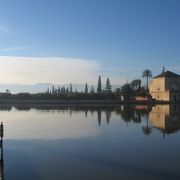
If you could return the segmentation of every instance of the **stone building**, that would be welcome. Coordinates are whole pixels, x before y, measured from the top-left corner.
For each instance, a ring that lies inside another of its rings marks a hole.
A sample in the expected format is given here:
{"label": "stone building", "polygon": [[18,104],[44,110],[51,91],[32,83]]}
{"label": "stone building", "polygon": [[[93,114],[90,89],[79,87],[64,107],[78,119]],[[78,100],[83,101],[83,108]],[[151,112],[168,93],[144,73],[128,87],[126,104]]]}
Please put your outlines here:
{"label": "stone building", "polygon": [[157,76],[152,79],[149,86],[149,92],[153,99],[157,100],[168,101],[180,101],[180,75],[174,73],[169,71],[166,71]]}

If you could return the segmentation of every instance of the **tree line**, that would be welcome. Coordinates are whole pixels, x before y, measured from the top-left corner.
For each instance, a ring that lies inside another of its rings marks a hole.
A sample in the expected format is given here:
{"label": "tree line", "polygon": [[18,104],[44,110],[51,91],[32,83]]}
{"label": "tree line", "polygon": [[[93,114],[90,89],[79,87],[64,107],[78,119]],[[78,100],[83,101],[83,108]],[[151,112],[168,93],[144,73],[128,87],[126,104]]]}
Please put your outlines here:
{"label": "tree line", "polygon": [[135,79],[130,82],[125,83],[125,84],[118,88],[114,89],[112,89],[112,87],[109,76],[106,80],[105,87],[106,88],[102,88],[102,85],[101,76],[98,77],[97,85],[97,89],[95,90],[94,86],[89,87],[87,81],[85,84],[84,89],[85,90],[80,92],[75,89],[73,91],[73,85],[71,84],[67,87],[64,86],[60,87],[55,87],[54,85],[50,88],[48,88],[45,92],[32,94],[28,93],[21,93],[13,94],[8,90],[7,89],[5,93],[0,93],[0,99],[33,99],[37,100],[44,99],[54,99],[75,100],[79,100],[83,99],[88,100],[122,100],[122,96],[124,100],[128,100],[134,97],[135,96],[147,96],[148,94],[148,84],[149,80],[152,76],[152,72],[147,69],[143,71],[142,76],[144,78],[146,78],[146,87],[142,85],[142,83],[141,79]]}

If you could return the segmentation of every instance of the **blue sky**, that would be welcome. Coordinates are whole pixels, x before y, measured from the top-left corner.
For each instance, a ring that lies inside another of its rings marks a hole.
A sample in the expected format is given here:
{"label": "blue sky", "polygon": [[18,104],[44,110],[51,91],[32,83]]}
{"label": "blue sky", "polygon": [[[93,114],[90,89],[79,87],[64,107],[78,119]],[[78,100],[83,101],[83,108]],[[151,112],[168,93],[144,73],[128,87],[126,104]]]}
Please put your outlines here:
{"label": "blue sky", "polygon": [[[180,1],[178,0],[0,0],[0,71],[2,70],[1,65],[4,63],[3,67],[7,66],[7,61],[18,61],[18,57],[24,58],[24,68],[33,68],[34,64],[31,67],[27,62],[35,57],[38,62],[38,57],[43,63],[43,57],[48,58],[50,65],[54,63],[53,57],[60,60],[68,64],[73,59],[79,63],[87,61],[87,64],[96,63],[95,71],[92,70],[92,65],[90,65],[90,70],[92,74],[96,75],[100,74],[105,77],[112,77],[113,83],[121,83],[126,79],[139,78],[143,70],[147,68],[151,69],[155,75],[161,72],[163,64],[168,69],[180,74]],[[8,82],[9,83],[35,83],[36,79],[26,72],[23,71],[25,79],[18,78],[14,79],[10,77],[5,79],[0,78],[0,83]],[[48,78],[48,82],[61,83],[65,83],[67,77],[55,81]],[[2,72],[1,75],[6,76],[9,72],[13,77],[17,72],[15,69],[10,71]],[[91,78],[88,73],[87,81],[95,82],[95,77]],[[38,64],[38,70],[41,74],[41,65]],[[81,69],[76,71],[81,76]],[[82,79],[79,83],[83,83],[86,79]],[[4,56],[8,57],[5,62]],[[16,76],[21,77],[21,73]],[[68,82],[73,77],[69,77]],[[43,83],[47,79],[42,79]],[[11,68],[19,69],[13,66]],[[53,73],[53,65],[51,70]],[[38,81],[42,81],[39,77]],[[88,72],[88,66],[86,67]]]}

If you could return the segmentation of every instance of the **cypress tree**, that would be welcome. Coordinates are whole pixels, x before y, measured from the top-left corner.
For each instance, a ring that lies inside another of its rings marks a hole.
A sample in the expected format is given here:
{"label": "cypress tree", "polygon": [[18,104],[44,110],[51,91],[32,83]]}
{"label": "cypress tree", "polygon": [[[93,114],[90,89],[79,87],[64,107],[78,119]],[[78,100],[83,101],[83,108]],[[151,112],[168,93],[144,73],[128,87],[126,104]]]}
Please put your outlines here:
{"label": "cypress tree", "polygon": [[101,76],[99,76],[98,81],[97,89],[97,93],[101,93],[102,92],[101,81]]}
{"label": "cypress tree", "polygon": [[85,93],[88,93],[88,86],[86,82],[85,87]]}
{"label": "cypress tree", "polygon": [[72,85],[71,83],[70,85],[70,93],[72,93],[73,92]]}
{"label": "cypress tree", "polygon": [[53,84],[52,89],[52,93],[54,96],[55,92],[55,88]]}
{"label": "cypress tree", "polygon": [[59,85],[58,90],[58,94],[61,94],[61,90]]}
{"label": "cypress tree", "polygon": [[94,94],[95,93],[94,88],[94,86],[92,86],[90,92],[92,94]]}
{"label": "cypress tree", "polygon": [[50,92],[49,88],[47,88],[47,94],[51,93]]}
{"label": "cypress tree", "polygon": [[105,90],[107,93],[111,93],[111,85],[110,80],[111,79],[107,78]]}

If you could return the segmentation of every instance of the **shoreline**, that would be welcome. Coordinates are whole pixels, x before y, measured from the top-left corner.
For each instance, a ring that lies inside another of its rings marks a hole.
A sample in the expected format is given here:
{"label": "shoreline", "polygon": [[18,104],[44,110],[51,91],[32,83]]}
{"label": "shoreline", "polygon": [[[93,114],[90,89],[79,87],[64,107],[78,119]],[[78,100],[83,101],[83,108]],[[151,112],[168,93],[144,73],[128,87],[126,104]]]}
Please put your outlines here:
{"label": "shoreline", "polygon": [[30,104],[35,105],[134,105],[132,104],[137,105],[135,104],[142,105],[148,105],[165,104],[180,104],[180,101],[173,102],[165,101],[129,101],[111,100],[22,100],[18,99],[20,100],[0,100],[0,105],[32,105]]}

